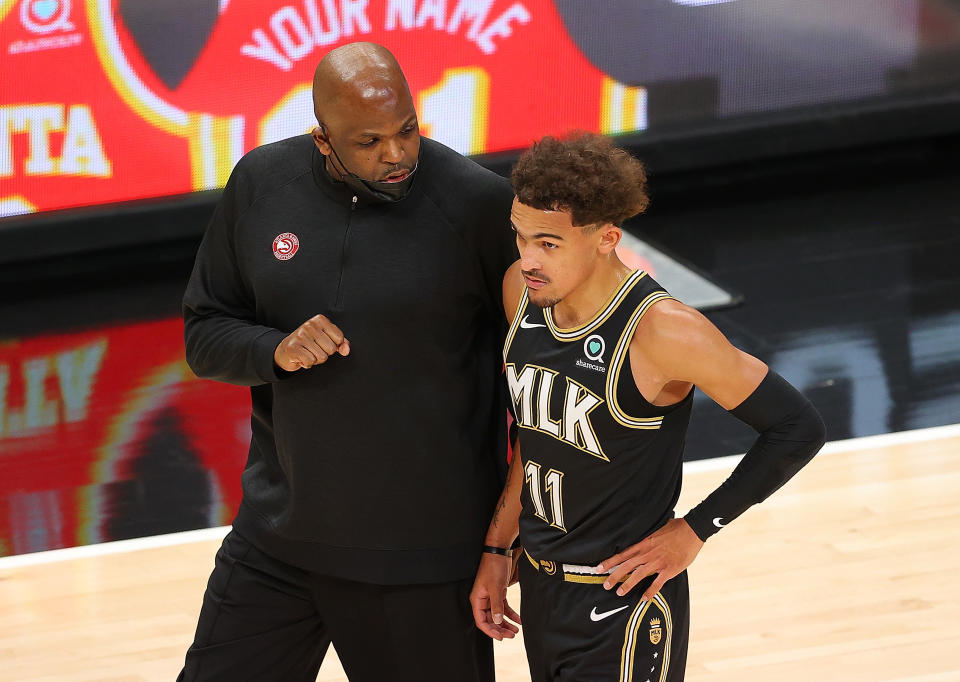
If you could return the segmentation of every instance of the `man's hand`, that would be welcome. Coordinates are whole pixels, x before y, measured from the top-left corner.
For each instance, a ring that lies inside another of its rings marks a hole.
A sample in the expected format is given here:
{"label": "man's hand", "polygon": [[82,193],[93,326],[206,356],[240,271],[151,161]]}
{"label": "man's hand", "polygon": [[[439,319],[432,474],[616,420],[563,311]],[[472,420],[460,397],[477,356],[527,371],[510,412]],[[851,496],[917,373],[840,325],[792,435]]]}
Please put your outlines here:
{"label": "man's hand", "polygon": [[349,343],[339,328],[323,315],[316,315],[304,323],[282,341],[274,351],[274,360],[277,366],[286,371],[294,371],[311,367],[324,363],[332,355],[336,353],[346,357],[350,351]]}
{"label": "man's hand", "polygon": [[630,575],[617,590],[617,594],[622,596],[629,592],[635,585],[648,576],[658,574],[643,596],[644,600],[649,601],[657,594],[666,582],[682,572],[691,564],[704,544],[683,519],[671,519],[662,527],[640,542],[605,560],[597,568],[600,572],[615,567],[603,586],[608,590],[612,588],[625,576]]}
{"label": "man's hand", "polygon": [[519,629],[514,623],[521,624],[520,616],[507,604],[506,594],[508,582],[513,567],[510,557],[483,553],[473,588],[470,595],[470,601],[476,625],[479,629],[492,638],[500,641],[504,638],[513,638]]}

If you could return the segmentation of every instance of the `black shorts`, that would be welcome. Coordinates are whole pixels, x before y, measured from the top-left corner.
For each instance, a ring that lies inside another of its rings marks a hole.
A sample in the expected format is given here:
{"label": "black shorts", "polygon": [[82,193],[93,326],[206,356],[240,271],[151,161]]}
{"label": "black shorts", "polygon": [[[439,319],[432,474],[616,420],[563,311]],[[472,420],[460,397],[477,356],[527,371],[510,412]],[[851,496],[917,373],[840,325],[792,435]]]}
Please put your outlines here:
{"label": "black shorts", "polygon": [[351,682],[420,681],[493,682],[494,674],[492,640],[475,627],[469,600],[473,578],[441,584],[382,586],[317,575],[274,559],[232,530],[223,541],[205,592],[194,641],[188,651],[179,682],[217,681],[242,682],[314,682],[331,641]]}
{"label": "black shorts", "polygon": [[667,582],[653,600],[646,602],[641,597],[653,578],[645,579],[623,597],[602,588],[604,578],[575,571],[565,572],[563,566],[547,562],[537,562],[528,557],[520,559],[521,613],[524,640],[532,682],[683,682],[689,633],[689,597],[686,571]]}

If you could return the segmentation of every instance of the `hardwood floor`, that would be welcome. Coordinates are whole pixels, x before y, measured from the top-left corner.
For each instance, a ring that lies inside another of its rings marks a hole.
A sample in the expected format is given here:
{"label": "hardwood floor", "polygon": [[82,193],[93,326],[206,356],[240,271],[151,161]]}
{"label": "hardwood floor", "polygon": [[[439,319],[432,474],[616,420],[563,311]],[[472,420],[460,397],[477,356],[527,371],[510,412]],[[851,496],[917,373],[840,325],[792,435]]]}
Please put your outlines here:
{"label": "hardwood floor", "polygon": [[[693,613],[687,678],[688,682],[807,682],[811,681],[938,682],[960,679],[960,586],[957,581],[960,553],[956,542],[960,516],[960,428],[956,426],[827,444],[825,451],[783,489],[709,541],[690,570]],[[174,680],[192,636],[205,582],[219,541],[211,539],[110,554],[130,544],[0,559],[0,680],[23,682]],[[724,478],[734,463],[727,458],[689,464],[678,512],[692,506]],[[529,680],[521,639],[497,644],[498,681]],[[346,679],[331,652],[317,680],[332,682]],[[510,600],[520,603],[516,586]]]}

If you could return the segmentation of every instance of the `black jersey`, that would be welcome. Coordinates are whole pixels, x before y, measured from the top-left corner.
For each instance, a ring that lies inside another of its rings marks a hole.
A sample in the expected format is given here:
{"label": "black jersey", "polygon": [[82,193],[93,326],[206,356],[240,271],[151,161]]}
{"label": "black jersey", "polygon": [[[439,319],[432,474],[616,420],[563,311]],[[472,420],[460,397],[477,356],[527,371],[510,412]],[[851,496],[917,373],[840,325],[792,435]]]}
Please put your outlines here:
{"label": "black jersey", "polygon": [[506,373],[518,423],[524,472],[519,539],[530,554],[544,560],[593,565],[641,539],[671,519],[681,486],[683,444],[691,410],[693,392],[674,406],[656,407],[644,399],[635,386],[630,365],[629,346],[641,318],[655,304],[671,297],[650,276],[639,270],[629,274],[593,319],[573,329],[560,329],[554,322],[551,309],[529,305],[525,289],[504,346]]}

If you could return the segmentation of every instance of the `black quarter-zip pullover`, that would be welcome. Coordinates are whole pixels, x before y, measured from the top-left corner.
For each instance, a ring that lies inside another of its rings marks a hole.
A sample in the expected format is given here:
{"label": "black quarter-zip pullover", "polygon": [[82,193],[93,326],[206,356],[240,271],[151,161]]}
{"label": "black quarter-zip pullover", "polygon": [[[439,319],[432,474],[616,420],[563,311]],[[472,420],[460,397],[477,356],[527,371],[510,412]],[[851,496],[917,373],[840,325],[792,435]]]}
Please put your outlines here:
{"label": "black quarter-zip pullover", "polygon": [[[434,141],[422,137],[419,166],[409,194],[401,202],[364,204],[342,183],[332,182],[309,134],[262,146],[245,155],[234,169],[201,244],[183,302],[187,360],[197,375],[251,387],[253,431],[235,530],[278,558],[328,575],[381,584],[440,582],[473,575],[487,524],[501,486],[505,459],[505,403],[499,352],[506,331],[500,294],[503,273],[517,257],[508,218],[513,194],[507,181]],[[288,334],[316,314],[324,314],[342,330],[352,346],[349,357],[334,356],[318,367],[287,374],[273,364],[274,349]],[[285,232],[295,236],[277,253],[273,243]]]}

